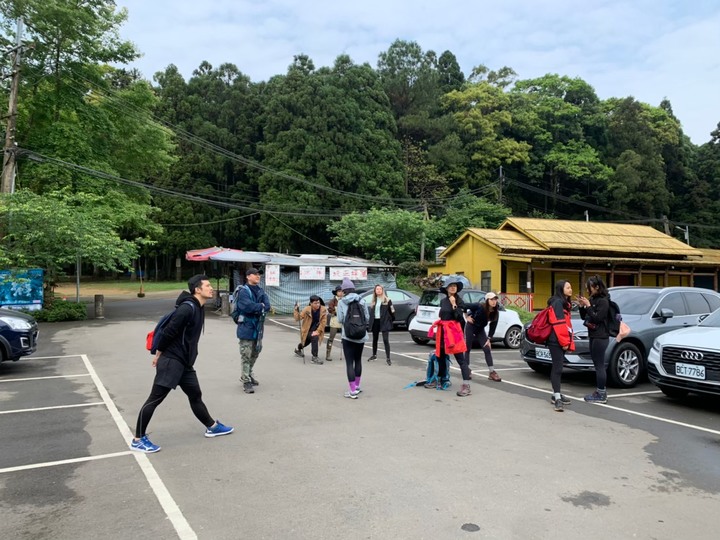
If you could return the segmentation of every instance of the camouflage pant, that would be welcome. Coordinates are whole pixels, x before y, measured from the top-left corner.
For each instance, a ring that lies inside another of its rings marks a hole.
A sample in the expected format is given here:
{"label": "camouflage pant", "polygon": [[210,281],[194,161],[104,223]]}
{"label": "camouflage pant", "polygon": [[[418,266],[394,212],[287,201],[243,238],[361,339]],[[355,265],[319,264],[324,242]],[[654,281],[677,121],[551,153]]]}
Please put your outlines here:
{"label": "camouflage pant", "polygon": [[239,348],[242,364],[241,382],[250,382],[250,378],[254,375],[253,370],[254,366],[259,354],[256,349],[256,340],[239,340]]}

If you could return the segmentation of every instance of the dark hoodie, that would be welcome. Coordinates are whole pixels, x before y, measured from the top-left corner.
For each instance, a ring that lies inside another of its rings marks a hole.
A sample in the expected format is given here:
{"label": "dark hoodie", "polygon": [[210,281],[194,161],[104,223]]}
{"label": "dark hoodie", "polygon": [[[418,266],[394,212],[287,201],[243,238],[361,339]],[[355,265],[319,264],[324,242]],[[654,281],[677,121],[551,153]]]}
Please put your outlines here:
{"label": "dark hoodie", "polygon": [[204,311],[196,298],[187,291],[183,291],[176,300],[176,310],[172,318],[163,331],[158,344],[158,350],[162,352],[162,355],[174,358],[190,369],[193,365],[198,354],[198,342],[204,326]]}

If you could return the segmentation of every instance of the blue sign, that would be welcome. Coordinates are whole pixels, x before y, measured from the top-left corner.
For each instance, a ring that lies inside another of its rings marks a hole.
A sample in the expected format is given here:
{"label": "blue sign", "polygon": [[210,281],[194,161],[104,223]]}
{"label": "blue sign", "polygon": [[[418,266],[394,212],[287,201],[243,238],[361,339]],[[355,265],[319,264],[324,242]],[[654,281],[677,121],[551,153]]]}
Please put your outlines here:
{"label": "blue sign", "polygon": [[25,269],[23,270],[0,270],[0,307],[14,308],[16,309],[20,308],[32,310],[38,310],[42,308],[43,300],[43,269]]}

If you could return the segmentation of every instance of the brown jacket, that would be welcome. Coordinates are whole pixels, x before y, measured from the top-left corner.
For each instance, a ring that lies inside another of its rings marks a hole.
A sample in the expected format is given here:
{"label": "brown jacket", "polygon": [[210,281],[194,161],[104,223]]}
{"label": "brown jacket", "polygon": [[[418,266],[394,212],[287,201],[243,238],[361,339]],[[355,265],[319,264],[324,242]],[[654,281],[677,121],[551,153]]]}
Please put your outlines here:
{"label": "brown jacket", "polygon": [[[300,312],[297,308],[293,310],[293,316],[296,321],[301,321],[301,343],[304,344],[309,333],[313,318],[312,313],[312,306],[305,306]],[[327,308],[322,305],[319,307],[320,313],[319,324],[317,329],[318,333],[318,343],[321,344],[324,337],[325,328],[327,323]]]}

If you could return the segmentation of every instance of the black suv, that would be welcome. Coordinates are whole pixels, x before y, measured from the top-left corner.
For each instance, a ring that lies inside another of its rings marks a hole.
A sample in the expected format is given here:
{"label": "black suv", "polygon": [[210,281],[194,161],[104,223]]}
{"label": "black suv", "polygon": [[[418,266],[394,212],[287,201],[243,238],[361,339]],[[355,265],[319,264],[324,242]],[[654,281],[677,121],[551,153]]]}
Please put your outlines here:
{"label": "black suv", "polygon": [[24,313],[6,309],[0,309],[0,361],[16,361],[22,357],[31,354],[35,352],[37,347],[38,327],[37,323],[33,317]]}

